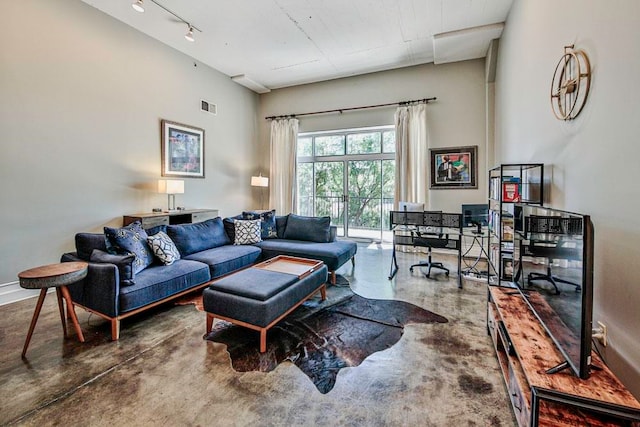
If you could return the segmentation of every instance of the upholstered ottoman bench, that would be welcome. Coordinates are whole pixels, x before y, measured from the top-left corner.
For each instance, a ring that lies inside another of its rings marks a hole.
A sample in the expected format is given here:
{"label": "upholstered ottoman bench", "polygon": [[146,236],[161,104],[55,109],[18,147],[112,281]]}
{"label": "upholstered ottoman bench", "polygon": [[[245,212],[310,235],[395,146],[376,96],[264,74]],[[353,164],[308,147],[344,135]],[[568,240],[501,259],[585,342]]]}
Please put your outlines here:
{"label": "upholstered ottoman bench", "polygon": [[268,330],[301,304],[320,290],[323,301],[326,297],[326,285],[328,270],[322,261],[312,260],[286,256],[279,256],[213,282],[203,291],[203,306],[207,314],[206,323],[206,332],[210,333],[215,317],[260,332],[260,353],[266,352],[266,334]]}

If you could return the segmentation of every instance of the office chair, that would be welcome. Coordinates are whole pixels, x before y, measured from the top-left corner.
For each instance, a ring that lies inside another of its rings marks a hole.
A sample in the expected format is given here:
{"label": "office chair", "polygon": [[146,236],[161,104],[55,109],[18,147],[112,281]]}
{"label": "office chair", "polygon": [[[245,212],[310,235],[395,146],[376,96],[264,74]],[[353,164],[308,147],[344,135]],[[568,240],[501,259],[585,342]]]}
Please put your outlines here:
{"label": "office chair", "polygon": [[432,248],[444,248],[448,246],[449,242],[448,234],[443,234],[442,230],[443,222],[442,212],[438,211],[432,212],[424,212],[424,222],[422,227],[418,227],[415,231],[414,246],[425,247],[428,249],[427,256],[427,260],[411,265],[409,271],[413,272],[415,267],[420,267],[428,269],[424,276],[430,279],[431,270],[435,268],[444,271],[448,277],[451,271],[444,266],[442,262],[434,262],[432,259]]}

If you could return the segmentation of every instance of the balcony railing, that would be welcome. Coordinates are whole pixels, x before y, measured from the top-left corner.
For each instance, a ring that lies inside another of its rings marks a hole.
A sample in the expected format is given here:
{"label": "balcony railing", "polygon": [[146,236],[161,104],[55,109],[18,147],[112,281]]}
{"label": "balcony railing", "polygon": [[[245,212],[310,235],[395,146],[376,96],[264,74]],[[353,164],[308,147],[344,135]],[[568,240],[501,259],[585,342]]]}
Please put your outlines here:
{"label": "balcony railing", "polygon": [[[394,198],[378,198],[358,197],[350,196],[348,202],[350,209],[348,209],[348,236],[387,240],[389,228],[389,213],[393,208]],[[316,196],[314,202],[314,196],[299,196],[298,203],[298,214],[309,216],[330,216],[332,225],[338,226],[338,235],[344,235],[345,204],[343,195],[331,196]]]}

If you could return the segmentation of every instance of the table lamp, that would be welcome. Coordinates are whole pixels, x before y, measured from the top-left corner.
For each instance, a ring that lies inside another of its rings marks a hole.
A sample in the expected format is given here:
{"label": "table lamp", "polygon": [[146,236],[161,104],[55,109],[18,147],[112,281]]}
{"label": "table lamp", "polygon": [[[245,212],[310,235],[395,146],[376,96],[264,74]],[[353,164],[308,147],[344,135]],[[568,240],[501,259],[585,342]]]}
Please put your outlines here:
{"label": "table lamp", "polygon": [[184,194],[184,180],[158,180],[158,193],[168,194],[168,211],[170,212],[176,210],[175,203],[175,194]]}

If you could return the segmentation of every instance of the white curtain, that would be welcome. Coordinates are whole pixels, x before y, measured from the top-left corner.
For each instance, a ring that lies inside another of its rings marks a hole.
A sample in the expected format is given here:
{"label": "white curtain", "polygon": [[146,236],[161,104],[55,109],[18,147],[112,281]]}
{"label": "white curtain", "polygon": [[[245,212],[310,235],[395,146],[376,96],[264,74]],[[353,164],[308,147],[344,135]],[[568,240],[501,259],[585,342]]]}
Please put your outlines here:
{"label": "white curtain", "polygon": [[427,210],[430,209],[429,184],[429,144],[426,109],[426,104],[422,103],[415,105],[399,107],[395,114],[396,142],[396,174],[395,191],[396,209],[398,201],[424,203]]}
{"label": "white curtain", "polygon": [[270,150],[271,154],[270,165],[270,192],[269,203],[270,209],[275,209],[278,215],[285,215],[289,213],[295,212],[296,201],[295,197],[296,187],[296,153],[298,129],[299,123],[298,119],[292,118],[288,119],[274,119],[271,123],[271,133]]}

